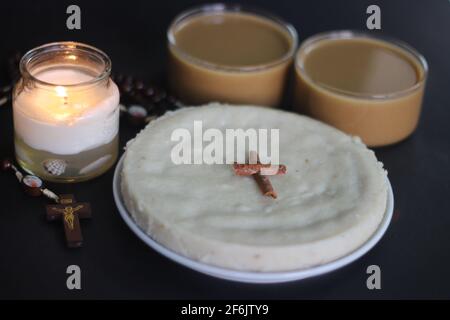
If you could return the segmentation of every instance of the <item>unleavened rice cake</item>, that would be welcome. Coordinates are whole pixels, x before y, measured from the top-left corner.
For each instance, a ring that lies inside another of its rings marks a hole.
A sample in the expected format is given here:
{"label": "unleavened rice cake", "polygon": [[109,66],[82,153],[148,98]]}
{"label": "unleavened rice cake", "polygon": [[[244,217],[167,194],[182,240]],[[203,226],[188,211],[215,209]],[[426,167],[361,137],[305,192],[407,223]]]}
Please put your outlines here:
{"label": "unleavened rice cake", "polygon": [[[209,264],[238,270],[261,271],[281,271],[305,268],[326,263],[348,254],[362,245],[376,230],[384,215],[387,198],[387,183],[385,172],[373,153],[357,138],[351,137],[329,126],[304,116],[278,110],[248,106],[210,105],[183,109],[168,114],[149,124],[127,147],[123,168],[121,190],[126,207],[138,225],[155,240],[170,249],[195,260]],[[231,128],[280,129],[280,163],[287,166],[287,174],[269,177],[278,195],[277,199],[263,196],[253,178],[236,176],[231,165],[223,164],[205,165],[174,164],[171,160],[171,150],[179,142],[170,140],[173,129],[186,128],[193,132],[193,123],[197,120],[203,120],[203,132],[209,128],[217,128],[223,131]]]}

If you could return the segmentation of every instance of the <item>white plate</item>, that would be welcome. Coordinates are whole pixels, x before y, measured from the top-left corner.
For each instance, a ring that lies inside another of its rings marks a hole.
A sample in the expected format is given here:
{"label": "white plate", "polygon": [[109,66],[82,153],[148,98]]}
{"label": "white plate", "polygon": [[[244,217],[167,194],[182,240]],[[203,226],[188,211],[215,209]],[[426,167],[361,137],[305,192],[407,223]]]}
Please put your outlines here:
{"label": "white plate", "polygon": [[197,271],[215,277],[234,281],[252,283],[278,283],[299,280],[323,274],[341,268],[350,263],[356,260],[366,253],[381,239],[388,227],[392,217],[394,200],[392,188],[388,179],[388,193],[386,210],[383,219],[375,233],[359,248],[345,256],[325,264],[305,269],[281,272],[256,272],[240,271],[223,268],[199,262],[179,254],[165,247],[144,232],[135,222],[128,212],[123,202],[120,189],[122,164],[123,164],[123,155],[116,167],[113,182],[113,190],[114,198],[120,214],[127,225],[137,236],[149,246],[161,254],[174,261],[180,264]]}

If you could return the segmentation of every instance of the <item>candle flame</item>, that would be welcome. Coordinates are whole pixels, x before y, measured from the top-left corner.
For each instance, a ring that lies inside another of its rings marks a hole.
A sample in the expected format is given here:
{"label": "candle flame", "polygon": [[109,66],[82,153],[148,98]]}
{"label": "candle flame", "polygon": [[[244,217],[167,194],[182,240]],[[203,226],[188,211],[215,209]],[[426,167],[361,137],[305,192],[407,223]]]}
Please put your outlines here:
{"label": "candle flame", "polygon": [[66,98],[67,96],[67,92],[65,87],[61,86],[56,86],[55,89],[57,96],[62,98]]}

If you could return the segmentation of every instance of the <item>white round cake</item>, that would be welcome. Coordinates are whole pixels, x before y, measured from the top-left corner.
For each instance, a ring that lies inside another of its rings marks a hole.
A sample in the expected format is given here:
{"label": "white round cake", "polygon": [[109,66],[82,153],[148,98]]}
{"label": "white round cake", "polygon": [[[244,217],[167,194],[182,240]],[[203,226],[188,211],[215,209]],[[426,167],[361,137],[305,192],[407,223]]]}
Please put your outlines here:
{"label": "white round cake", "polygon": [[[138,225],[155,240],[173,251],[200,262],[231,269],[262,272],[296,270],[323,264],[347,255],[365,243],[377,229],[385,212],[387,197],[387,183],[385,170],[374,154],[357,138],[349,136],[327,125],[307,117],[279,110],[249,106],[232,106],[217,104],[210,104],[205,106],[188,108],[169,113],[152,122],[127,145],[122,174],[121,190],[126,207]],[[172,151],[177,142],[171,139],[174,129],[185,128],[194,135],[194,121],[203,121],[203,132],[209,128],[216,128],[223,132],[227,129],[279,129],[279,146],[280,162],[288,168],[286,174],[269,176],[271,183],[278,196],[276,199],[263,195],[253,178],[236,175],[231,164],[175,164],[171,156]]]}

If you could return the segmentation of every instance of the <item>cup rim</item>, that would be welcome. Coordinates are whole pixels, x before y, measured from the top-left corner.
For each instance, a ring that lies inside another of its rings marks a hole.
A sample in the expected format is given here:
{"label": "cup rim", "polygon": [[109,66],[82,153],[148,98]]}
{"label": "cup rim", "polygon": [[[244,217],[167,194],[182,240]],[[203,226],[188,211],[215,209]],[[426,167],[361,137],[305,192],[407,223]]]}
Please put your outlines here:
{"label": "cup rim", "polygon": [[[174,49],[177,53],[190,62],[206,68],[220,71],[235,72],[251,72],[264,70],[283,63],[293,58],[296,52],[298,44],[298,37],[297,32],[294,26],[277,16],[260,9],[245,5],[218,3],[210,4],[195,6],[180,13],[173,19],[167,31],[167,38],[170,48]],[[282,56],[273,61],[267,63],[247,66],[230,66],[213,63],[193,56],[187,53],[177,46],[174,31],[178,25],[193,17],[204,15],[220,14],[225,12],[251,14],[261,18],[269,20],[282,28],[287,34],[292,41],[289,50]]]}
{"label": "cup rim", "polygon": [[[58,42],[54,42],[42,45],[34,48],[25,53],[21,59],[19,66],[22,77],[32,80],[35,83],[47,87],[63,86],[66,87],[75,88],[88,86],[96,84],[108,78],[111,74],[112,64],[110,59],[106,53],[95,47],[83,43],[71,41],[62,41]],[[104,66],[99,74],[88,80],[77,83],[69,84],[60,84],[44,81],[32,74],[29,67],[34,60],[45,54],[58,52],[62,52],[65,54],[69,54],[77,51],[93,55],[101,61],[103,62]]]}
{"label": "cup rim", "polygon": [[[376,100],[383,99],[391,99],[404,96],[422,87],[426,80],[428,75],[428,64],[425,58],[415,49],[407,43],[388,36],[378,34],[374,34],[353,30],[333,30],[335,31],[322,32],[309,37],[302,42],[295,56],[295,68],[297,72],[309,82],[329,92],[355,98]],[[320,41],[329,40],[356,39],[354,38],[361,38],[384,42],[401,50],[406,52],[410,57],[416,61],[422,70],[422,74],[416,83],[408,88],[398,91],[382,94],[378,94],[360,93],[333,87],[312,79],[308,74],[303,65],[303,59],[300,58],[301,53],[310,51],[312,47]]]}

